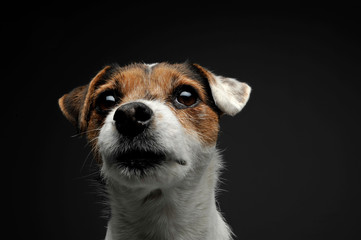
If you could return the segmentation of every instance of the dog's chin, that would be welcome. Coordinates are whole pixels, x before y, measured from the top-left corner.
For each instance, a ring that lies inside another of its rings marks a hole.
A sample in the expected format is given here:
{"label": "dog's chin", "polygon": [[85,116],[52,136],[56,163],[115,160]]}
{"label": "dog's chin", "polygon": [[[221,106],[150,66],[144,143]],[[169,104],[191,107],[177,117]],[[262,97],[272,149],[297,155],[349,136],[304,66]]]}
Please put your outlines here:
{"label": "dog's chin", "polygon": [[164,153],[158,152],[139,150],[131,150],[120,154],[115,157],[116,164],[118,165],[120,169],[124,169],[130,173],[140,176],[144,176],[148,172],[154,170],[162,164],[166,160],[166,156]]}
{"label": "dog's chin", "polygon": [[106,178],[112,180],[129,187],[162,187],[170,185],[178,181],[183,178],[188,167],[185,161],[179,160],[175,160],[168,154],[162,152],[145,150],[131,150],[126,152],[118,154],[115,156],[105,159],[102,171]]}

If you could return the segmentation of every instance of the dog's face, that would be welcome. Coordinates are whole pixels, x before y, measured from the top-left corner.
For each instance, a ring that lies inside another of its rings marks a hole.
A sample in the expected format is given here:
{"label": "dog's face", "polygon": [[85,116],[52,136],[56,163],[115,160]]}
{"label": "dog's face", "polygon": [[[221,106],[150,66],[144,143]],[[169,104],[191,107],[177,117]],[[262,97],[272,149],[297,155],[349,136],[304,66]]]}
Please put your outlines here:
{"label": "dog's face", "polygon": [[59,103],[62,111],[69,121],[77,127],[79,131],[85,133],[94,150],[95,156],[100,164],[103,175],[107,178],[127,186],[143,186],[160,187],[169,186],[183,179],[190,172],[207,164],[207,160],[216,154],[215,147],[219,129],[219,117],[223,114],[235,115],[243,108],[249,98],[250,88],[247,84],[239,82],[233,79],[217,76],[197,64],[173,64],[162,63],[153,65],[135,64],[124,67],[114,66],[108,66],[99,72],[88,85],[79,87],[60,98]]}

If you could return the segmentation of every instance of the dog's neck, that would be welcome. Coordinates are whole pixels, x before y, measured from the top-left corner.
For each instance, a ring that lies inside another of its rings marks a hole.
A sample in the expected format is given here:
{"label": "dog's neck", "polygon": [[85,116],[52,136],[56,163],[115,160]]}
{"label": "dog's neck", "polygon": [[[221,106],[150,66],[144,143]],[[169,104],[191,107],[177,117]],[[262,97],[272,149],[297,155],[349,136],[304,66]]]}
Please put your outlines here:
{"label": "dog's neck", "polygon": [[177,185],[166,189],[154,189],[152,190],[144,188],[131,189],[117,184],[108,183],[108,188],[111,212],[111,218],[108,224],[108,228],[106,240],[138,239],[161,240],[196,239],[201,240],[226,240],[231,239],[229,228],[216,208],[215,195],[216,186],[218,179],[219,157],[215,156],[199,173],[199,169]]}

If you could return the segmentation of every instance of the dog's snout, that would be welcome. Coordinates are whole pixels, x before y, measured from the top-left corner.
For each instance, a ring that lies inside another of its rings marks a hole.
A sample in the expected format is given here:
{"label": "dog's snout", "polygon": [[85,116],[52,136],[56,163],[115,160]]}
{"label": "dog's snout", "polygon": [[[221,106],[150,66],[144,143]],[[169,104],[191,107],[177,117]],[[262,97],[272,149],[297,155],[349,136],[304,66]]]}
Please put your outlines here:
{"label": "dog's snout", "polygon": [[130,137],[133,137],[143,132],[149,125],[153,116],[153,112],[146,104],[139,102],[131,102],[133,103],[128,103],[119,107],[116,111],[113,118],[117,129],[120,134]]}

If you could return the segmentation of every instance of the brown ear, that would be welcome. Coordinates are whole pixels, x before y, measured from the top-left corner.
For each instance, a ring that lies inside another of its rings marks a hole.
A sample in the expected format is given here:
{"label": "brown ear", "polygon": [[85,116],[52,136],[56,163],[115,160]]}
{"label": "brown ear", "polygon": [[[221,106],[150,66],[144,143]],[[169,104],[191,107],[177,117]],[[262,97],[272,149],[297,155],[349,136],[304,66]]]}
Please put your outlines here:
{"label": "brown ear", "polygon": [[112,67],[107,66],[101,70],[92,80],[88,85],[81,86],[74,89],[69,93],[64,95],[60,98],[58,102],[61,110],[66,118],[77,128],[80,133],[86,130],[87,126],[88,117],[93,96],[93,92],[101,85],[105,83],[107,79],[107,71]]}
{"label": "brown ear", "polygon": [[81,110],[84,104],[85,99],[88,87],[88,85],[84,85],[86,86],[81,86],[74,89],[69,93],[64,95],[60,98],[58,102],[61,110],[64,115],[73,125],[79,129],[80,129],[79,122]]}

